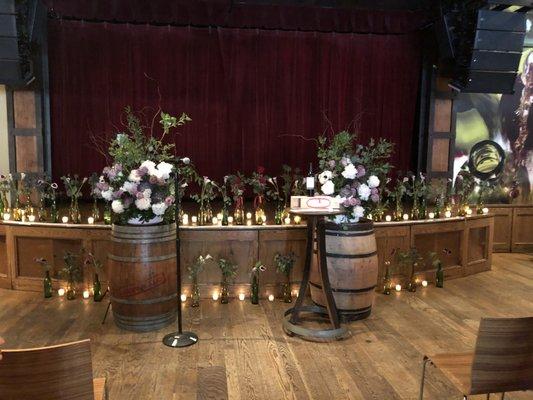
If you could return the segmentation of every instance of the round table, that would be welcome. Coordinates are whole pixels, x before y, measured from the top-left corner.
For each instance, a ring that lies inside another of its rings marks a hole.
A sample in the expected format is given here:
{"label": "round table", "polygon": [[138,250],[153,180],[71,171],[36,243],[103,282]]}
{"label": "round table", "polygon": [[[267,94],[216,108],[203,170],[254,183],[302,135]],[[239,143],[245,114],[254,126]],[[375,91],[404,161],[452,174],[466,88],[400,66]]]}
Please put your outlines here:
{"label": "round table", "polygon": [[[342,210],[328,210],[290,209],[291,214],[293,214],[307,217],[307,234],[306,255],[302,279],[298,296],[294,306],[284,313],[283,329],[290,335],[295,334],[304,338],[311,339],[341,339],[347,336],[349,332],[345,327],[341,327],[339,316],[331,288],[328,272],[326,254],[324,217],[343,214]],[[311,265],[313,254],[313,246],[315,235],[317,243],[318,267],[320,275],[322,289],[326,300],[326,307],[322,307],[317,305],[303,305],[308,289]],[[307,328],[301,325],[300,316],[301,312],[308,312],[328,316],[332,325],[332,329],[317,329]]]}

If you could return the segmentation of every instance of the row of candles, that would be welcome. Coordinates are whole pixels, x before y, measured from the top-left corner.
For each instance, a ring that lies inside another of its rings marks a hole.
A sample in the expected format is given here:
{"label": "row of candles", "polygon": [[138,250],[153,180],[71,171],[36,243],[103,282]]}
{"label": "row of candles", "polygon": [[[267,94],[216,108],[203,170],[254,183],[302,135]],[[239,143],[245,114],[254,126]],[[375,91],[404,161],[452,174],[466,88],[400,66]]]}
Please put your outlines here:
{"label": "row of candles", "polygon": [[[402,290],[402,285],[398,283],[398,284],[395,285],[394,288],[396,292],[401,292]],[[429,284],[427,280],[422,280],[421,282],[421,286],[425,288],[426,286],[427,288]]]}
{"label": "row of candles", "polygon": [[[444,212],[444,217],[446,218],[450,218],[452,217],[452,213],[449,209]],[[473,212],[473,210],[469,207],[465,209],[465,211],[467,216],[472,216]],[[433,212],[429,212],[428,215],[428,219],[435,219],[435,213]],[[405,213],[402,217],[405,221],[409,220],[410,218],[409,214]],[[386,215],[385,220],[387,222],[391,222],[392,220],[392,216],[390,215]],[[488,214],[489,210],[486,206],[485,208],[481,209],[483,214]],[[371,215],[369,215],[369,218],[371,218]]]}
{"label": "row of candles", "polygon": [[[183,214],[181,221],[182,225],[193,225],[193,226],[198,224],[198,218],[196,215],[192,215],[190,219],[188,214]],[[223,216],[222,213],[220,213],[213,217],[211,221],[213,225],[221,225]],[[251,226],[252,224],[252,213],[247,211],[246,216],[246,225]],[[298,225],[302,222],[301,216],[297,215],[293,217],[294,224]],[[289,225],[291,224],[291,218],[292,217],[288,216],[283,219],[284,224]],[[232,225],[235,219],[231,216],[228,216],[228,224]],[[263,219],[263,225],[267,224],[266,223],[266,218]]]}

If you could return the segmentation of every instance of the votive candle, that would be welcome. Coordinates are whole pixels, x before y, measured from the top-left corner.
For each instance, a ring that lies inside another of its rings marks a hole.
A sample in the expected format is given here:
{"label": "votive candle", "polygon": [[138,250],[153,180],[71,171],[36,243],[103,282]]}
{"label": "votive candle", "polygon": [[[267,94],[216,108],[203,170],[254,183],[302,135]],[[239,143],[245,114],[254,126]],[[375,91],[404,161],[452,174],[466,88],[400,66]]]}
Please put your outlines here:
{"label": "votive candle", "polygon": [[4,213],[3,216],[3,220],[6,221],[10,220],[11,216],[10,213]]}
{"label": "votive candle", "polygon": [[67,216],[63,216],[62,218],[62,222],[65,223],[67,223],[69,219]]}
{"label": "votive candle", "polygon": [[197,223],[197,216],[192,216],[191,219],[193,225],[196,225]]}
{"label": "votive candle", "polygon": [[446,210],[448,211],[445,211],[445,216],[446,218],[450,218],[451,216],[452,215],[450,210]]}
{"label": "votive candle", "polygon": [[428,215],[429,220],[430,219],[434,219],[435,218],[435,214],[434,212],[430,212]]}
{"label": "votive candle", "polygon": [[403,220],[405,220],[405,221],[409,220],[409,215],[407,214],[403,214]]}
{"label": "votive candle", "polygon": [[213,225],[217,225],[218,223],[218,219],[217,217],[213,217],[212,219],[212,223]]}
{"label": "votive candle", "polygon": [[290,217],[286,217],[284,220],[284,223],[287,225],[289,225],[291,221]]}
{"label": "votive candle", "polygon": [[251,212],[247,212],[246,215],[246,217],[249,221],[252,217],[252,213]]}
{"label": "votive candle", "polygon": [[471,216],[472,214],[472,209],[470,208],[469,207],[466,211],[467,216]]}
{"label": "votive candle", "polygon": [[400,284],[396,284],[395,286],[395,290],[398,292],[400,292],[402,290],[402,286]]}
{"label": "votive candle", "polygon": [[189,223],[189,216],[186,214],[185,213],[182,217],[182,224],[184,225],[188,225]]}
{"label": "votive candle", "polygon": [[84,290],[82,296],[83,294],[83,298],[85,299],[88,299],[90,297],[90,293],[89,290]]}
{"label": "votive candle", "polygon": [[233,218],[232,216],[228,216],[228,224],[233,224],[234,219]]}
{"label": "votive candle", "polygon": [[392,218],[390,215],[387,215],[385,218],[386,222],[391,222]]}
{"label": "votive candle", "polygon": [[219,293],[218,292],[214,292],[212,295],[212,299],[215,301],[217,301],[219,297]]}
{"label": "votive candle", "polygon": [[184,302],[187,300],[187,295],[183,293],[182,293],[180,297],[181,301]]}
{"label": "votive candle", "polygon": [[59,290],[58,288],[58,295],[60,296],[64,296],[65,292],[65,289],[64,288],[60,288]]}
{"label": "votive candle", "polygon": [[427,280],[423,280],[421,283],[423,287],[427,287],[428,286],[428,282]]}
{"label": "votive candle", "polygon": [[240,301],[244,301],[245,299],[245,295],[244,293],[240,293],[238,296],[238,297]]}
{"label": "votive candle", "polygon": [[294,222],[297,226],[298,225],[301,223],[301,216],[297,215],[295,216],[294,217]]}
{"label": "votive candle", "polygon": [[273,302],[275,298],[273,294],[271,294],[268,296],[268,300],[271,302]]}
{"label": "votive candle", "polygon": [[35,222],[36,217],[34,216],[36,215],[29,215],[28,217],[28,221],[31,222]]}
{"label": "votive candle", "polygon": [[90,216],[87,220],[88,224],[94,224],[94,221],[95,223],[94,217]]}
{"label": "votive candle", "polygon": [[487,207],[484,207],[482,210],[483,214],[488,214],[489,210]]}

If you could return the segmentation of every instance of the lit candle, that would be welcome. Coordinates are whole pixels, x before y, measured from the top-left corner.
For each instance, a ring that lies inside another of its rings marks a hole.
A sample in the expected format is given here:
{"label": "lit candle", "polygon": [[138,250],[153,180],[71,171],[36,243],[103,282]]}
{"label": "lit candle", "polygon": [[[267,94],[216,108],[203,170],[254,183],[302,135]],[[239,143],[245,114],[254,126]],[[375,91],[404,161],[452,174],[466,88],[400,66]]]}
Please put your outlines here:
{"label": "lit candle", "polygon": [[34,216],[36,215],[29,215],[28,218],[29,222],[35,222],[36,217]]}
{"label": "lit candle", "polygon": [[407,214],[403,214],[403,220],[409,220],[409,215]]}
{"label": "lit candle", "polygon": [[395,286],[395,290],[398,292],[400,292],[402,290],[402,286],[400,284],[396,284]]}
{"label": "lit candle", "polygon": [[275,298],[273,294],[271,294],[268,296],[268,300],[271,302],[273,302]]}
{"label": "lit candle", "polygon": [[252,217],[252,213],[251,212],[247,212],[246,215],[246,217],[249,221]]}
{"label": "lit candle", "polygon": [[11,213],[4,213],[3,216],[3,220],[6,221],[10,220],[11,215],[9,214]]}
{"label": "lit candle", "polygon": [[217,220],[222,220],[223,215],[221,214],[223,213],[219,213],[215,216],[219,219]]}
{"label": "lit candle", "polygon": [[484,207],[482,210],[483,214],[488,214],[489,210],[487,207]]}
{"label": "lit candle", "polygon": [[219,297],[219,293],[218,292],[214,292],[212,295],[212,299],[215,301],[217,301]]}
{"label": "lit candle", "polygon": [[187,295],[185,294],[181,294],[181,295],[180,297],[182,302],[186,302],[187,298]]}
{"label": "lit candle", "polygon": [[445,213],[445,217],[448,218],[452,217],[450,216],[452,215],[450,210],[447,210]]}
{"label": "lit candle", "polygon": [[472,209],[470,208],[469,207],[466,211],[467,216],[471,216],[472,214]]}
{"label": "lit candle", "polygon": [[301,216],[297,215],[294,218],[294,222],[297,226],[298,225],[301,223]]}
{"label": "lit candle", "polygon": [[385,218],[386,222],[391,222],[392,218],[390,215],[387,215]]}
{"label": "lit candle", "polygon": [[88,224],[94,224],[95,220],[94,217],[90,216],[87,220]]}
{"label": "lit candle", "polygon": [[230,216],[228,218],[228,222],[229,224],[233,224],[234,219],[232,218],[234,217]]}
{"label": "lit candle", "polygon": [[423,280],[421,284],[422,284],[423,287],[427,287],[428,285],[428,281],[427,280]]}
{"label": "lit candle", "polygon": [[284,220],[284,223],[287,225],[289,225],[291,221],[290,217],[286,217]]}
{"label": "lit candle", "polygon": [[192,216],[191,219],[193,225],[196,225],[197,223],[197,216]]}
{"label": "lit candle", "polygon": [[62,218],[62,222],[65,223],[67,223],[69,219],[67,216],[63,216]]}
{"label": "lit candle", "polygon": [[245,295],[244,293],[240,293],[238,297],[240,301],[244,301],[245,299]]}
{"label": "lit candle", "polygon": [[82,296],[83,294],[83,298],[85,299],[88,299],[90,297],[90,293],[89,290],[84,290]]}
{"label": "lit candle", "polygon": [[217,217],[213,217],[212,219],[212,223],[213,225],[217,225],[218,223],[218,219]]}
{"label": "lit candle", "polygon": [[435,218],[435,214],[434,212],[430,212],[428,215],[429,219],[433,219]]}
{"label": "lit candle", "polygon": [[182,218],[182,224],[184,225],[188,225],[189,223],[189,216],[186,214],[184,214]]}
{"label": "lit candle", "polygon": [[253,225],[252,224],[252,221],[251,220],[247,220],[247,221],[246,225],[249,226]]}
{"label": "lit candle", "polygon": [[64,288],[60,288],[59,290],[58,288],[58,295],[60,296],[64,296],[65,292],[65,289]]}

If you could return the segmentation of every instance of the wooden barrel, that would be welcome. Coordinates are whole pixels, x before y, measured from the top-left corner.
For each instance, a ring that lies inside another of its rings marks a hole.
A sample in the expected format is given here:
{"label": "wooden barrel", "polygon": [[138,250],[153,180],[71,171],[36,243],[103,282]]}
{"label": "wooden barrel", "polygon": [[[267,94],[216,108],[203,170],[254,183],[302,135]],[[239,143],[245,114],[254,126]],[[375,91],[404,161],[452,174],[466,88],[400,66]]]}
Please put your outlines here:
{"label": "wooden barrel", "polygon": [[176,318],[177,306],[176,232],[176,224],[169,225],[139,226],[112,226],[112,250],[108,257],[109,261],[109,274],[112,309],[115,323],[121,328],[136,331],[147,331],[156,330],[173,322]]}
{"label": "wooden barrel", "polygon": [[[343,320],[354,320],[366,318],[370,315],[378,276],[378,267],[377,248],[372,221],[365,220],[357,223],[340,225],[330,222],[319,222],[325,224],[325,242],[328,270],[330,283],[339,313]],[[317,253],[315,249],[310,275],[310,291],[312,300],[318,305],[325,306],[325,298],[322,291],[321,281],[317,261]]]}

